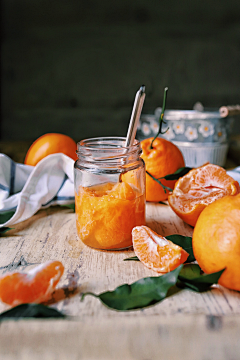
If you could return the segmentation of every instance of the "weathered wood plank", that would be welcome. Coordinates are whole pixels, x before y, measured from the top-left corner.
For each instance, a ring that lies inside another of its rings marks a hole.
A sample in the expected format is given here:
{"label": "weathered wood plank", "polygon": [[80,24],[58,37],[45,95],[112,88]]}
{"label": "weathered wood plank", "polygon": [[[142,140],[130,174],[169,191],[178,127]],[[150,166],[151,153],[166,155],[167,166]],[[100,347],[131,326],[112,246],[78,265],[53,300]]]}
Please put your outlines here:
{"label": "weathered wood plank", "polygon": [[235,316],[219,317],[199,315],[193,316],[165,316],[145,317],[141,315],[137,317],[120,318],[113,323],[112,319],[93,319],[86,322],[81,319],[77,321],[60,320],[56,321],[42,320],[11,322],[2,322],[0,329],[0,351],[1,359],[13,360],[54,359],[77,359],[120,360],[124,359],[129,360],[163,359],[168,360],[204,360],[211,359],[224,360],[228,359],[234,360],[239,358],[240,348],[239,337],[240,323]]}
{"label": "weathered wood plank", "polygon": [[[240,315],[240,296],[238,292],[231,291],[217,285],[211,291],[201,294],[186,290],[178,292],[157,305],[148,308],[141,311],[117,312],[108,309],[102,305],[98,299],[88,296],[81,302],[81,292],[91,291],[97,293],[108,290],[112,290],[123,283],[131,283],[143,277],[150,276],[158,276],[158,274],[146,268],[140,262],[122,261],[126,258],[134,255],[133,248],[123,251],[98,251],[85,246],[77,237],[75,225],[75,214],[71,210],[59,207],[54,207],[39,212],[31,218],[17,225],[3,237],[0,238],[0,275],[10,270],[27,270],[36,265],[51,259],[62,261],[65,267],[65,272],[50,304],[67,314],[77,316],[82,319],[95,318],[120,318],[128,316],[135,316],[165,315],[169,316],[179,314],[229,315],[233,314]],[[181,221],[167,205],[147,203],[147,224],[154,230],[163,235],[178,234],[191,236],[192,228]],[[0,311],[7,309],[6,305],[0,303]]]}

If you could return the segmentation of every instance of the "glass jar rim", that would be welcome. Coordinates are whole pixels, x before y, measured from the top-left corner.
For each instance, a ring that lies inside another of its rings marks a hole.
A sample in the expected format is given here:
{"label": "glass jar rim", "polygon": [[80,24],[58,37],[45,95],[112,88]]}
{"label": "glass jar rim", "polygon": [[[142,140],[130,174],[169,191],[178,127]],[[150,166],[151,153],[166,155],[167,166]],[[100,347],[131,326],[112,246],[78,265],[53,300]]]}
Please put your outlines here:
{"label": "glass jar rim", "polygon": [[95,162],[104,164],[106,162],[117,165],[119,162],[123,163],[127,163],[136,161],[140,156],[142,152],[141,146],[139,140],[135,139],[133,145],[125,147],[126,137],[96,137],[82,140],[77,143],[77,151],[78,159],[89,163]]}
{"label": "glass jar rim", "polygon": [[113,136],[111,137],[99,137],[89,138],[81,140],[77,143],[77,152],[82,149],[91,150],[89,151],[95,150],[100,148],[102,152],[103,151],[109,151],[109,150],[113,151],[116,149],[117,153],[121,149],[129,151],[136,149],[137,150],[140,146],[140,141],[136,139],[134,139],[133,145],[129,146],[125,146],[125,144],[126,138],[124,137]]}

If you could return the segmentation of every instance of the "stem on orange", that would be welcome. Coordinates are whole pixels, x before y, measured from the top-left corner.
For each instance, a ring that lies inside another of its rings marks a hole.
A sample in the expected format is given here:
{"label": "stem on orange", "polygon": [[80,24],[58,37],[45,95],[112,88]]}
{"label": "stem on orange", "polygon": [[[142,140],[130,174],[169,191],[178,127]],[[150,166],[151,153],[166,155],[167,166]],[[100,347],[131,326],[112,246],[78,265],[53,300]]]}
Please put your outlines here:
{"label": "stem on orange", "polygon": [[146,173],[154,180],[160,185],[161,185],[165,193],[166,193],[166,190],[168,190],[172,192],[174,190],[162,184],[158,178],[156,178],[146,170]]}
{"label": "stem on orange", "polygon": [[164,117],[164,113],[166,105],[166,101],[167,95],[168,87],[165,87],[164,92],[163,104],[161,114],[159,118],[159,129],[157,133],[151,143],[150,148],[151,149],[153,149],[153,143],[158,136],[159,134],[163,134],[167,132],[168,131],[168,127],[167,130],[164,132],[162,132],[162,125],[163,123],[166,124],[163,119]]}

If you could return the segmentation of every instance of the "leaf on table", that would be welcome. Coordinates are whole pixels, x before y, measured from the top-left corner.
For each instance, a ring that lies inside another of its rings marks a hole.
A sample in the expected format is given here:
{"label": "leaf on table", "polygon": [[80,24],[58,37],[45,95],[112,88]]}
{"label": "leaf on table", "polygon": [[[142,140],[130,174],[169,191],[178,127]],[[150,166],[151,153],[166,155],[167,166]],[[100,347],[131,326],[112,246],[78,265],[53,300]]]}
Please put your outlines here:
{"label": "leaf on table", "polygon": [[158,203],[164,205],[168,205],[168,203],[163,201],[159,201]]}
{"label": "leaf on table", "polygon": [[[0,224],[4,224],[6,222],[14,215],[15,211],[4,211],[6,212],[1,212],[0,215]],[[5,227],[1,227],[0,230],[0,236],[1,236],[7,232],[8,231],[12,229],[13,228]]]}
{"label": "leaf on table", "polygon": [[198,264],[186,264],[181,270],[181,271],[178,277],[179,282],[178,280],[177,286],[178,286],[186,288],[190,288],[190,289],[198,292],[202,292],[208,290],[213,284],[217,284],[218,280],[224,271],[225,269],[222,270],[214,273],[208,274],[202,273],[202,271]]}
{"label": "leaf on table", "polygon": [[66,316],[57,310],[53,308],[51,308],[41,304],[21,304],[6,311],[0,314],[0,321],[5,320],[12,318],[16,319],[25,318],[65,318]]}
{"label": "leaf on table", "polygon": [[71,208],[69,209],[72,209],[75,213],[75,203],[71,203],[73,204],[66,204],[60,206]]}
{"label": "leaf on table", "polygon": [[12,228],[7,227],[3,227],[1,228],[0,229],[0,236],[1,236],[7,232],[8,231],[14,229]]}
{"label": "leaf on table", "polygon": [[188,279],[193,279],[198,277],[202,275],[203,273],[203,272],[198,264],[185,264],[185,265],[182,269],[180,273],[181,276]]}
{"label": "leaf on table", "polygon": [[195,257],[193,253],[192,244],[192,238],[187,236],[177,235],[179,234],[176,234],[172,235],[166,236],[166,240],[167,239],[171,241],[175,244],[183,248],[183,249],[189,253],[189,256],[187,260],[185,261],[188,263],[195,261]]}
{"label": "leaf on table", "polygon": [[187,174],[191,169],[192,171],[192,168],[188,167],[183,167],[181,168],[180,168],[175,172],[173,174],[169,174],[165,176],[160,178],[160,179],[171,180],[177,180],[181,177],[182,177]]}
{"label": "leaf on table", "polygon": [[140,261],[138,257],[136,256],[134,256],[132,257],[126,258],[122,261]]}
{"label": "leaf on table", "polygon": [[90,292],[83,293],[82,300],[84,299],[86,295],[91,295],[100,299],[103,304],[112,309],[124,311],[144,308],[145,307],[156,304],[166,298],[169,289],[177,283],[178,276],[183,266],[182,264],[174,270],[168,273],[161,276],[153,277],[147,277],[139,280],[131,284],[124,284],[118,287],[113,291],[104,292],[98,295]]}
{"label": "leaf on table", "polygon": [[7,211],[5,212],[1,212],[0,215],[0,224],[3,224],[9,220],[15,213],[15,211]]}

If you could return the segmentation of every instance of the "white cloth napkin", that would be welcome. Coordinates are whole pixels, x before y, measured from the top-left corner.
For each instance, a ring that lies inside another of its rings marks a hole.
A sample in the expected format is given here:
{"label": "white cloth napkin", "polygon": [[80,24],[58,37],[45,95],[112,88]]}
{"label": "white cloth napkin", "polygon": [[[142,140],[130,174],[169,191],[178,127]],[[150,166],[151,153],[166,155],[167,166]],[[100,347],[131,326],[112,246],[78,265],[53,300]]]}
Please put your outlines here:
{"label": "white cloth napkin", "polygon": [[[14,211],[12,217],[4,223],[0,224],[0,228],[18,223],[29,218],[42,208],[46,208],[52,205],[64,205],[74,203],[74,160],[63,154],[56,154],[50,155],[41,160],[35,167],[16,163],[4,154],[0,154],[0,215],[7,211]],[[240,166],[228,172],[227,173],[240,183]]]}
{"label": "white cloth napkin", "polygon": [[4,154],[0,154],[0,216],[3,212],[10,211],[15,211],[11,218],[4,223],[0,224],[0,227],[3,227],[18,223],[29,218],[41,208],[46,208],[52,205],[61,205],[74,203],[74,160],[63,154],[56,154],[50,155],[41,160],[35,167],[22,164],[16,163]]}

